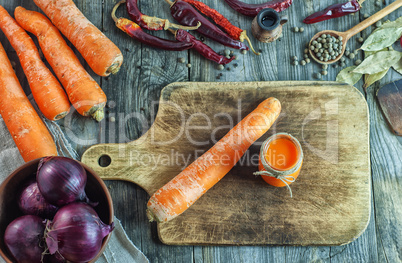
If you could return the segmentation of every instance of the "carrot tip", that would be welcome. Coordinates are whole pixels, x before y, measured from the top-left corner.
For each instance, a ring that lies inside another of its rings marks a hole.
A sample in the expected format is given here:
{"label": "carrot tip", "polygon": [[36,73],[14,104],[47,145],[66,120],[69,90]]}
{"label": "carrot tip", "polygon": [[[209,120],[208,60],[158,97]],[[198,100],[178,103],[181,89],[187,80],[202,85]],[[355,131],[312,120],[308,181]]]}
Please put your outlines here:
{"label": "carrot tip", "polygon": [[108,68],[106,73],[109,75],[110,73],[115,74],[119,71],[122,63],[118,62],[115,62]]}
{"label": "carrot tip", "polygon": [[70,111],[67,111],[63,112],[55,116],[53,120],[55,120],[53,121],[59,120],[65,117],[69,112]]}
{"label": "carrot tip", "polygon": [[104,117],[104,112],[103,108],[100,108],[97,110],[92,114],[91,115],[96,121],[100,122]]}
{"label": "carrot tip", "polygon": [[149,219],[150,223],[151,222],[157,221],[153,213],[148,209],[146,211],[147,218]]}

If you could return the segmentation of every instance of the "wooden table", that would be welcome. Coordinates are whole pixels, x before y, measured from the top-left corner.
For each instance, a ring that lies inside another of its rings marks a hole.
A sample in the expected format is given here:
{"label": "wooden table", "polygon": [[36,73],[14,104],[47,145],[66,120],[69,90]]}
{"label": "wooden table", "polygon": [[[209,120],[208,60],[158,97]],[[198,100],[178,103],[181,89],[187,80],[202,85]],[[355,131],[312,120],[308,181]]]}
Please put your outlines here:
{"label": "wooden table", "polygon": [[[296,55],[301,61],[305,45],[316,32],[325,29],[345,31],[362,20],[365,13],[370,15],[381,9],[372,0],[365,1],[361,13],[312,25],[304,25],[301,20],[308,15],[338,1],[295,1],[289,9],[282,13],[290,18],[284,28],[282,40],[269,44],[264,44],[257,41],[252,37],[250,27],[252,19],[238,14],[223,1],[203,0],[207,4],[221,12],[236,25],[248,30],[254,46],[262,55],[256,56],[250,52],[244,55],[236,51],[237,59],[220,71],[214,63],[205,59],[193,51],[167,52],[148,47],[132,39],[116,28],[110,16],[110,12],[115,2],[111,0],[73,0],[89,19],[119,46],[123,53],[125,61],[119,73],[113,76],[102,78],[95,75],[77,52],[81,61],[107,94],[108,98],[105,119],[99,123],[74,113],[58,123],[63,127],[66,136],[80,155],[90,146],[97,143],[126,142],[139,138],[148,128],[157,113],[157,103],[162,88],[171,82],[190,81],[211,82],[240,81],[313,80],[313,73],[322,71],[320,65],[313,63],[302,66],[292,66],[291,57]],[[362,88],[362,80],[355,85],[364,95],[368,104],[370,115],[370,135],[372,190],[372,207],[369,225],[366,230],[358,239],[347,245],[330,247],[248,246],[168,246],[158,241],[156,225],[148,222],[145,212],[148,194],[136,185],[121,181],[107,181],[114,201],[116,215],[121,221],[128,235],[137,247],[141,249],[152,262],[402,262],[402,140],[391,132],[385,121],[375,95],[379,87],[402,76],[391,69],[382,80],[369,87],[366,94]],[[162,17],[171,19],[168,5],[162,0],[140,1],[140,9],[148,15]],[[15,52],[1,32],[0,39],[12,61],[16,63],[16,73],[28,95],[29,88]],[[22,4],[26,9],[39,10],[32,1],[0,0],[0,4],[12,14],[15,7]],[[358,48],[357,37],[368,37],[373,27],[352,38],[348,44],[351,50]],[[334,80],[340,69],[329,66],[328,75],[322,77],[322,80]],[[208,44],[216,51],[224,51],[224,47],[207,40]],[[387,17],[392,20],[402,15],[402,10],[398,10]],[[304,33],[295,33],[292,29],[296,26],[305,28]],[[166,32],[154,32],[158,37],[172,37]],[[127,17],[126,11],[121,7],[117,15]],[[179,63],[178,58],[184,58],[186,63]],[[346,59],[347,66],[354,62]],[[384,6],[392,1],[382,1]],[[358,58],[362,59],[363,54],[359,53]],[[260,0],[252,2],[264,2]]]}

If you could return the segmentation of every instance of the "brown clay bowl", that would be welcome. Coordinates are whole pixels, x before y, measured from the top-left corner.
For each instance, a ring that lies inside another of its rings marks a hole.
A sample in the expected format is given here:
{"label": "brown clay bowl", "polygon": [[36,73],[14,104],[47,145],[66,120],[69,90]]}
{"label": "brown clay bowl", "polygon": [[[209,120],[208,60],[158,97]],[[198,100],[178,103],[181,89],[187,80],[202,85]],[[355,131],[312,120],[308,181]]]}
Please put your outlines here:
{"label": "brown clay bowl", "polygon": [[[36,159],[26,163],[10,174],[0,186],[0,256],[8,263],[15,262],[5,246],[4,239],[4,235],[7,225],[16,218],[23,215],[19,210],[18,205],[18,194],[25,182],[35,178],[37,167],[40,159]],[[87,182],[85,190],[88,197],[91,201],[98,202],[100,203],[94,208],[102,221],[107,224],[113,223],[114,213],[112,200],[108,190],[102,179],[91,169],[86,165],[81,163],[87,173]],[[111,234],[110,234],[104,238],[102,245],[101,250],[95,258],[89,262],[93,263],[101,256],[110,238]]]}

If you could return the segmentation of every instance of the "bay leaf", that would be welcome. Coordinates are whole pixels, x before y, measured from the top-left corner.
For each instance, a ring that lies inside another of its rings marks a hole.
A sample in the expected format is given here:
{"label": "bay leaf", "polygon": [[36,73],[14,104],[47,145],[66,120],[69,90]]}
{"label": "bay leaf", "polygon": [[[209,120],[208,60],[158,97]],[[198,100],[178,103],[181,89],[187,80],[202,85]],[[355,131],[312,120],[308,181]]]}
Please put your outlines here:
{"label": "bay leaf", "polygon": [[368,74],[372,74],[380,72],[385,70],[391,67],[397,63],[402,57],[402,52],[394,51],[380,51],[368,57],[358,66],[352,71],[355,73]]}
{"label": "bay leaf", "polygon": [[388,51],[390,49],[386,47],[387,48],[384,48],[378,51],[364,51],[365,58],[369,57],[369,56],[374,54],[378,52],[384,51]]}
{"label": "bay leaf", "polygon": [[345,68],[339,72],[336,78],[336,81],[339,82],[346,83],[352,85],[356,84],[360,79],[361,79],[362,75],[361,73],[354,73],[353,70],[357,67],[355,66],[351,66],[346,68]]}
{"label": "bay leaf", "polygon": [[371,32],[371,34],[372,34],[380,30],[385,28],[389,28],[393,27],[396,28],[402,26],[402,16],[400,17],[394,21],[387,20],[383,22],[381,27],[378,27]]}
{"label": "bay leaf", "polygon": [[402,16],[393,21],[388,20],[384,22],[380,28],[389,28],[393,27],[395,28],[402,27]]}
{"label": "bay leaf", "polygon": [[396,64],[392,66],[394,70],[395,70],[400,74],[402,74],[402,57]]}
{"label": "bay leaf", "polygon": [[377,73],[366,75],[365,74],[365,79],[364,83],[363,88],[366,89],[371,85],[377,81],[381,79],[386,75],[389,70],[389,68],[385,70]]}
{"label": "bay leaf", "polygon": [[[390,27],[380,28],[377,32],[377,30],[374,32],[366,39],[361,47],[362,50],[367,51],[377,51],[390,46],[401,37],[402,33],[402,25],[398,27]],[[387,25],[392,24],[392,22],[385,24]]]}

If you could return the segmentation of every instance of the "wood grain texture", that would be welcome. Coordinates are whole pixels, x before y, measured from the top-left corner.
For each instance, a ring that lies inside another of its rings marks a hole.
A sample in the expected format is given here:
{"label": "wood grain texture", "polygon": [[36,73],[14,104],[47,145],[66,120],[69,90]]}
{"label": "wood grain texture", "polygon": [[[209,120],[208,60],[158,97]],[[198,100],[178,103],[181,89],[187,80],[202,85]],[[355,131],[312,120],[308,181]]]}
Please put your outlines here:
{"label": "wood grain texture", "polygon": [[[256,56],[251,53],[244,55],[234,50],[238,58],[221,71],[217,70],[216,65],[191,50],[184,52],[166,52],[144,46],[131,39],[115,27],[110,17],[110,11],[116,0],[73,0],[88,18],[120,47],[124,55],[125,61],[118,75],[105,78],[97,78],[77,52],[83,64],[106,92],[110,103],[107,108],[105,120],[99,123],[83,118],[76,113],[72,113],[69,118],[59,122],[66,136],[80,155],[93,144],[102,143],[122,143],[138,139],[153,123],[158,108],[157,104],[162,88],[168,84],[177,81],[207,81],[211,82],[242,81],[313,80],[313,74],[322,70],[320,65],[313,63],[302,66],[291,66],[291,56],[297,56],[300,61],[303,57],[304,46],[315,33],[327,29],[346,31],[364,19],[364,14],[372,15],[394,0],[383,0],[381,6],[376,6],[374,0],[364,2],[361,11],[355,14],[306,26],[302,22],[303,18],[334,3],[330,0],[312,1],[314,0],[294,1],[292,6],[282,13],[289,16],[289,21],[284,27],[282,40],[269,44],[258,43],[250,34],[251,18],[240,15],[221,0],[202,0],[207,4],[213,7],[226,16],[234,24],[248,31],[255,48],[262,51],[262,56]],[[116,209],[116,215],[122,222],[127,234],[137,247],[141,249],[152,262],[250,262],[254,263],[271,262],[402,262],[401,243],[400,237],[402,222],[402,217],[396,211],[402,211],[402,203],[399,197],[402,192],[400,159],[395,157],[402,156],[402,140],[391,133],[381,112],[375,94],[379,87],[402,77],[391,69],[385,78],[368,89],[366,97],[370,113],[370,145],[372,173],[372,211],[369,225],[364,233],[356,240],[344,246],[195,246],[165,246],[158,238],[156,224],[150,224],[145,215],[146,203],[150,196],[137,185],[124,181],[107,181]],[[159,0],[139,1],[140,9],[143,13],[171,19],[168,5]],[[29,87],[14,51],[3,34],[0,33],[0,40],[14,64],[18,78],[28,95]],[[33,1],[13,0],[0,0],[0,4],[12,14],[15,7],[19,5],[31,10],[39,11]],[[348,46],[352,51],[360,47],[357,37],[367,38],[375,26],[366,29],[348,41]],[[329,67],[327,76],[322,76],[322,80],[334,80],[341,67]],[[225,47],[206,39],[205,42],[219,52],[223,51]],[[346,59],[346,66],[350,66],[358,59],[364,59],[360,51],[354,60]],[[384,19],[394,20],[402,14],[398,10]],[[167,32],[149,32],[151,34],[172,39]],[[179,56],[193,65],[188,69],[185,63],[176,63]],[[304,33],[294,33],[291,28],[304,26]],[[126,11],[121,7],[117,14],[128,18]],[[361,80],[355,86],[364,94]],[[115,118],[115,122],[109,121],[110,117]],[[256,4],[266,0],[255,0]],[[352,119],[355,113],[350,113]]]}
{"label": "wood grain texture", "polygon": [[[105,180],[125,180],[138,184],[151,195],[176,175],[198,156],[207,150],[264,99],[273,96],[281,101],[283,110],[277,122],[266,135],[250,148],[246,155],[231,172],[181,216],[169,222],[158,225],[160,239],[166,244],[246,244],[339,245],[352,241],[364,231],[368,223],[370,207],[368,145],[368,120],[367,105],[358,91],[352,87],[332,82],[274,82],[196,83],[172,83],[162,91],[158,114],[150,130],[137,140],[124,144],[101,144],[90,147],[82,156],[82,161],[90,166]],[[257,169],[259,146],[265,137],[276,132],[287,132],[297,137],[302,143],[305,154],[303,169],[304,178],[292,185],[294,198],[290,199],[286,188],[269,188],[261,179],[251,175]],[[105,155],[112,159],[108,167],[100,167],[98,159]],[[357,113],[352,121],[349,117],[349,112]]]}

